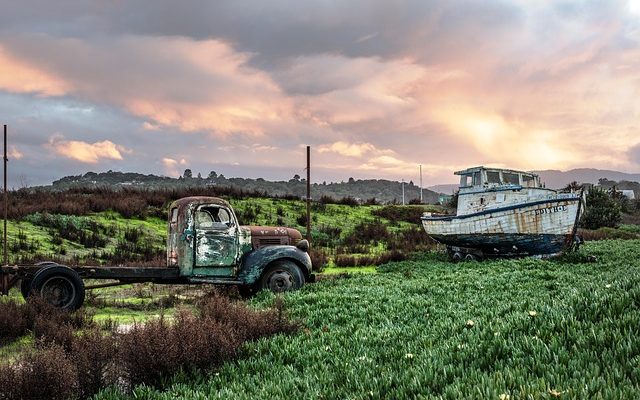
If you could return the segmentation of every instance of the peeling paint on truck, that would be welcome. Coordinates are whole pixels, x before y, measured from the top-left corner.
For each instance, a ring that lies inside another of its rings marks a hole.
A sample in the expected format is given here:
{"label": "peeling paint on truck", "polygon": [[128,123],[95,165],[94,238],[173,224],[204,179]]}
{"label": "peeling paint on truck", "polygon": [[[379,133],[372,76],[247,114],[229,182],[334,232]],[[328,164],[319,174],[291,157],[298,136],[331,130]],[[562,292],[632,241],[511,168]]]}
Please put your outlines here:
{"label": "peeling paint on truck", "polygon": [[220,198],[198,196],[185,198],[175,201],[169,208],[169,230],[167,242],[167,254],[168,266],[179,269],[180,276],[200,282],[202,279],[217,278],[247,285],[251,285],[258,281],[267,267],[273,262],[286,259],[295,263],[308,280],[312,278],[312,268],[309,254],[294,246],[302,240],[302,234],[295,229],[283,227],[239,226],[236,215],[229,203]]}

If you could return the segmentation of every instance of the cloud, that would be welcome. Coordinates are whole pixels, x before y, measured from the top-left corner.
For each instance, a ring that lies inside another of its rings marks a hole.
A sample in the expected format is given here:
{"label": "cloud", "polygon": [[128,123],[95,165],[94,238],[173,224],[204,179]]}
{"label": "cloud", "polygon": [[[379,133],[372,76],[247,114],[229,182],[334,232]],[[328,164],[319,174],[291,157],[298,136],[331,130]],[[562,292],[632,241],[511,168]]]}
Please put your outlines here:
{"label": "cloud", "polygon": [[639,143],[629,149],[628,152],[628,156],[631,162],[638,166],[639,169],[640,167],[640,143]]}
{"label": "cloud", "polygon": [[47,146],[57,154],[67,158],[79,161],[85,163],[95,164],[102,160],[123,160],[122,153],[129,153],[132,151],[127,149],[108,140],[92,143],[88,143],[83,141],[67,140],[61,135],[57,134],[50,137],[49,141]]}
{"label": "cloud", "polygon": [[[290,113],[290,105],[277,86],[266,73],[246,65],[251,55],[237,52],[229,45],[218,40],[195,40],[184,38],[117,36],[94,41],[77,38],[60,38],[44,35],[23,34],[13,36],[6,41],[6,48],[10,48],[12,56],[44,76],[52,76],[62,82],[74,82],[64,87],[64,93],[100,104],[119,107],[146,120],[142,128],[149,130],[161,126],[174,127],[186,132],[206,131],[217,136],[237,133],[260,135],[269,124],[276,123]],[[44,93],[52,95],[61,93],[50,91]]]}
{"label": "cloud", "polygon": [[164,167],[164,171],[168,176],[172,176],[174,177],[183,175],[179,168],[181,166],[185,166],[187,163],[185,159],[176,160],[171,158],[166,157],[162,159],[162,163]]}
{"label": "cloud", "polygon": [[9,144],[7,151],[7,157],[10,159],[14,159],[19,160],[23,158],[24,156],[25,155],[14,146]]}
{"label": "cloud", "polygon": [[[19,129],[16,143],[31,163],[56,131],[90,146],[110,141],[123,159],[125,154],[115,143],[137,152],[119,165],[180,173],[180,158],[189,153],[190,169],[236,165],[255,171],[271,168],[289,178],[299,162],[292,154],[308,143],[328,177],[354,170],[373,177],[409,176],[419,163],[434,177],[475,164],[502,165],[519,169],[569,168],[583,166],[636,170],[637,118],[640,113],[640,21],[627,2],[449,1],[408,1],[401,4],[355,0],[331,5],[319,0],[297,3],[286,0],[234,2],[187,1],[179,4],[164,0],[106,3],[96,7],[74,0],[53,3],[39,0],[7,4],[0,18],[0,109]],[[68,159],[66,172],[78,166]]]}
{"label": "cloud", "polygon": [[61,95],[69,91],[70,87],[69,83],[16,58],[11,56],[0,44],[0,89],[15,93],[32,93],[50,96]]}
{"label": "cloud", "polygon": [[373,144],[369,143],[348,143],[343,141],[339,141],[331,144],[322,145],[318,147],[318,152],[323,153],[332,152],[343,156],[352,157],[361,157],[368,153],[375,152],[379,152]]}

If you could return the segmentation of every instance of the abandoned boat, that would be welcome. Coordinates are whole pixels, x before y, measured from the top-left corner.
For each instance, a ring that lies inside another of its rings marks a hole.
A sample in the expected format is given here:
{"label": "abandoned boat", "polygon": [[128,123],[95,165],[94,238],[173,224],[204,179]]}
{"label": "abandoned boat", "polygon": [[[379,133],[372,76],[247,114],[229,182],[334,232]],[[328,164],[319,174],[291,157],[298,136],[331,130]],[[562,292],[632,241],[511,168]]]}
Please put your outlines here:
{"label": "abandoned boat", "polygon": [[585,206],[583,193],[563,193],[543,187],[538,176],[531,173],[506,169],[486,168],[481,166],[454,172],[461,177],[456,215],[439,215],[426,212],[422,218],[423,226],[429,236],[447,246],[449,256],[455,260],[464,258],[472,260],[488,257],[547,256],[556,255],[575,247],[580,243],[580,239],[576,234],[577,224]]}

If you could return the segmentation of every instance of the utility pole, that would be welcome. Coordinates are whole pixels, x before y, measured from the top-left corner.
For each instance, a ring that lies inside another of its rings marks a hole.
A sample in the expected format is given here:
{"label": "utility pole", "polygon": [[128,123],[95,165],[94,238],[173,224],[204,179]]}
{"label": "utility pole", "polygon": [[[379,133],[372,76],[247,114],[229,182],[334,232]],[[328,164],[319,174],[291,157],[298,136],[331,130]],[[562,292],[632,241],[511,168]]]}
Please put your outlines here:
{"label": "utility pole", "polygon": [[403,178],[402,181],[401,185],[402,189],[402,205],[405,205],[405,192],[404,185],[405,183]]}
{"label": "utility pole", "polygon": [[422,164],[419,165],[420,175],[420,202],[422,205],[423,201],[423,190],[422,173]]}
{"label": "utility pole", "polygon": [[311,217],[310,213],[311,195],[310,172],[310,146],[306,146],[307,154],[307,169],[306,167],[307,173],[307,188],[306,209],[307,213],[306,218],[306,239],[311,243]]}
{"label": "utility pole", "polygon": [[[3,244],[3,248],[4,262],[3,266],[8,266],[8,257],[7,234],[8,201],[7,182],[7,164],[8,160],[7,153],[7,126],[5,123],[4,128],[4,155],[3,159],[4,167],[4,221]],[[3,271],[0,274],[0,279],[3,281],[0,283],[1,287],[2,294],[7,295],[9,288],[9,275]]]}

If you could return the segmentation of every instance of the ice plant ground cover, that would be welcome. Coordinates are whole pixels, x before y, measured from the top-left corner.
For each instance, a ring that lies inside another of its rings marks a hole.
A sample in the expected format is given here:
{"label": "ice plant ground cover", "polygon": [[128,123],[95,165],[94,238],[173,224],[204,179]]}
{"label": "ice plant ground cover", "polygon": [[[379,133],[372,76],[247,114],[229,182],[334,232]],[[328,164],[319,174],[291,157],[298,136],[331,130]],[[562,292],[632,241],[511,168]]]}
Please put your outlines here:
{"label": "ice plant ground cover", "polygon": [[[226,364],[214,374],[203,374],[196,380],[176,376],[163,391],[139,386],[128,398],[163,399],[203,399],[314,398],[340,399],[423,398],[531,399],[635,398],[640,389],[640,240],[588,242],[578,253],[560,260],[523,259],[451,264],[439,253],[426,253],[411,260],[382,265],[376,274],[356,274],[343,278],[325,280],[284,297],[292,317],[304,319],[306,327],[299,335],[292,337],[278,336],[248,344],[241,360]],[[257,308],[273,303],[273,295],[263,292],[251,301]],[[127,397],[113,389],[98,394],[97,399],[111,399]]]}

